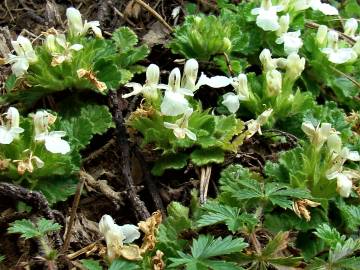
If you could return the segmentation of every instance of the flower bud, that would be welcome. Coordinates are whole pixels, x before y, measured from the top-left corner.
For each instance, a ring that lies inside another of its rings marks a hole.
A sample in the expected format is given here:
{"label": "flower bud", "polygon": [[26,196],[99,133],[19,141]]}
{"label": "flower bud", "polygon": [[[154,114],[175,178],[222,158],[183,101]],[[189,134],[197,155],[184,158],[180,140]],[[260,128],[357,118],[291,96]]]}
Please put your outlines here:
{"label": "flower bud", "polygon": [[342,147],[342,141],[339,135],[335,133],[329,135],[327,139],[327,145],[331,154],[332,152],[339,153],[341,151]]}
{"label": "flower bud", "polygon": [[79,35],[82,33],[83,29],[83,24],[81,14],[78,10],[72,7],[71,7],[66,10],[66,14],[68,22],[68,26],[69,30],[72,35]]}
{"label": "flower bud", "polygon": [[327,40],[328,28],[326,25],[320,25],[317,32],[316,39],[317,42],[320,47],[325,47],[326,45]]}
{"label": "flower bud", "polygon": [[33,117],[34,122],[35,134],[36,136],[48,132],[49,125],[53,124],[56,120],[56,116],[53,115],[45,111],[37,111],[35,115]]}
{"label": "flower bud", "polygon": [[56,43],[56,39],[55,35],[51,34],[47,36],[45,40],[45,45],[47,49],[48,49],[50,53],[56,52],[57,48]]}
{"label": "flower bud", "polygon": [[241,74],[238,75],[236,88],[235,89],[239,96],[239,99],[242,100],[249,100],[249,93],[248,82],[246,74],[241,73]]}
{"label": "flower bud", "polygon": [[268,71],[266,74],[266,78],[268,94],[269,96],[273,96],[277,95],[281,92],[282,86],[282,74],[278,71],[275,68],[274,70]]}
{"label": "flower bud", "polygon": [[347,20],[344,27],[344,34],[345,34],[351,37],[355,37],[357,29],[358,29],[358,23],[356,19],[355,18],[351,18]]}
{"label": "flower bud", "polygon": [[305,68],[305,58],[300,58],[299,54],[293,53],[287,57],[286,73],[287,77],[291,79],[292,80],[296,80],[301,74]]}
{"label": "flower bud", "polygon": [[289,28],[290,18],[289,14],[288,14],[281,16],[279,20],[279,23],[280,27],[277,31],[277,35],[279,36],[287,32]]}
{"label": "flower bud", "polygon": [[225,37],[223,39],[223,48],[225,52],[230,52],[232,47],[232,44],[229,38]]}
{"label": "flower bud", "polygon": [[19,126],[20,120],[20,116],[18,110],[14,107],[9,107],[9,108],[6,114],[6,119],[8,119],[10,123],[10,128],[18,128]]}
{"label": "flower bud", "polygon": [[159,67],[155,64],[150,64],[147,69],[146,72],[146,84],[158,84],[159,82],[160,75],[160,71]]}
{"label": "flower bud", "polygon": [[330,30],[327,35],[328,48],[329,47],[330,48],[336,49],[337,47],[338,42],[339,38],[339,34],[336,31]]}
{"label": "flower bud", "polygon": [[261,62],[263,67],[263,71],[266,72],[270,71],[271,70],[276,69],[277,65],[276,64],[276,60],[272,59],[272,57],[271,53],[269,49],[262,49],[264,50],[260,53],[259,58]]}
{"label": "flower bud", "polygon": [[190,60],[186,61],[184,68],[184,72],[183,77],[181,83],[181,87],[194,91],[196,90],[196,80],[197,80],[199,64],[198,64],[197,60],[193,59],[188,59]]}

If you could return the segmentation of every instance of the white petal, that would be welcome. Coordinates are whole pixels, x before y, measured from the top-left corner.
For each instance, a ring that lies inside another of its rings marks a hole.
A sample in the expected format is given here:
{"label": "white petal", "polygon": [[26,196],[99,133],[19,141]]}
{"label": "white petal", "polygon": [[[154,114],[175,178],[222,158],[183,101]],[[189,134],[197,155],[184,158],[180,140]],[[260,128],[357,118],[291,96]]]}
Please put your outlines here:
{"label": "white petal", "polygon": [[120,228],[122,232],[125,237],[124,242],[125,243],[130,243],[134,241],[139,238],[140,238],[140,233],[138,227],[134,225],[130,224],[124,224],[126,225],[119,226],[119,230]]}
{"label": "white petal", "polygon": [[328,15],[339,15],[339,13],[337,9],[329,4],[325,3],[322,3],[318,8],[323,14]]}
{"label": "white petal", "polygon": [[130,83],[125,84],[125,87],[132,87],[133,89],[133,91],[129,93],[125,94],[122,95],[122,98],[127,98],[131,96],[137,95],[141,93],[143,89],[143,86],[141,84],[137,83],[130,82]]}
{"label": "white petal", "polygon": [[68,142],[56,136],[46,136],[45,139],[45,146],[48,151],[54,153],[66,154],[66,153],[70,152],[70,146]]}
{"label": "white petal", "polygon": [[176,116],[184,113],[190,108],[188,102],[184,96],[178,93],[174,93],[171,89],[165,92],[165,93],[163,101],[161,105],[161,112],[165,115],[172,116]]}
{"label": "white petal", "polygon": [[340,153],[342,146],[342,141],[339,135],[337,134],[331,134],[327,139],[327,144],[329,148],[330,152]]}
{"label": "white petal", "polygon": [[314,125],[310,122],[306,122],[302,123],[302,124],[301,128],[304,133],[312,139],[315,134],[315,129]]}
{"label": "white petal", "polygon": [[36,165],[38,168],[42,168],[44,166],[44,162],[38,157],[36,156],[31,157],[35,160]]}
{"label": "white petal", "polygon": [[192,96],[194,95],[193,91],[192,91],[189,89],[183,88],[179,88],[178,90],[177,88],[177,93],[179,93],[183,95]]}
{"label": "white petal", "polygon": [[257,25],[265,31],[274,31],[278,30],[280,26],[278,22],[278,17],[276,13],[271,11],[263,10],[262,10],[257,17],[256,22]]}
{"label": "white petal", "polygon": [[328,58],[330,62],[337,64],[341,64],[345,63],[354,59],[356,59],[356,53],[350,48],[342,48],[335,51],[333,51],[329,54]]}
{"label": "white petal", "polygon": [[262,9],[260,8],[255,8],[251,10],[251,14],[254,15],[258,15]]}
{"label": "white petal", "polygon": [[14,63],[11,68],[13,73],[14,73],[16,77],[18,77],[24,75],[29,67],[29,61],[24,57],[18,57]]}
{"label": "white petal", "polygon": [[103,215],[101,219],[100,218],[99,227],[99,231],[103,234],[104,234],[112,228],[115,224],[114,220],[113,219],[110,215]]}
{"label": "white petal", "polygon": [[239,108],[240,105],[239,98],[236,94],[232,93],[225,93],[227,94],[223,95],[223,100],[222,104],[232,113],[236,113]]}
{"label": "white petal", "polygon": [[190,139],[194,141],[196,141],[197,138],[195,133],[191,132],[189,129],[185,129],[186,136]]}
{"label": "white petal", "polygon": [[180,127],[176,124],[171,123],[167,122],[164,122],[164,127],[168,128],[169,129],[174,129]]}
{"label": "white petal", "polygon": [[83,45],[79,44],[74,44],[70,46],[69,49],[77,51],[81,50],[83,47]]}
{"label": "white petal", "polygon": [[339,174],[337,177],[337,185],[338,191],[340,195],[340,196],[345,197],[347,198],[350,195],[352,187],[352,182],[347,176],[343,174]]}
{"label": "white petal", "polygon": [[8,131],[8,129],[6,127],[0,126],[0,144],[10,144],[14,139],[14,137],[12,133]]}
{"label": "white petal", "polygon": [[351,160],[352,161],[360,161],[360,156],[358,152],[356,151],[349,151],[348,156],[347,154],[347,159]]}

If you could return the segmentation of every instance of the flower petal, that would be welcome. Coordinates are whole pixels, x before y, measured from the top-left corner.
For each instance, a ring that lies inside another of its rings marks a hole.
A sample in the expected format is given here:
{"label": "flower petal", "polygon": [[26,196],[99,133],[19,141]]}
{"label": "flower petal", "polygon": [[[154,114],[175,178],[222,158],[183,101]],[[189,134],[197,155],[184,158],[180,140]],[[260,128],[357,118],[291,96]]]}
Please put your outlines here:
{"label": "flower petal", "polygon": [[68,142],[64,140],[63,140],[57,136],[46,136],[45,139],[45,146],[48,151],[54,153],[66,154],[66,153],[70,152],[70,146]]}
{"label": "flower petal", "polygon": [[239,98],[236,94],[232,93],[225,93],[227,94],[223,95],[223,99],[222,104],[232,113],[236,113],[239,108],[240,105]]}
{"label": "flower petal", "polygon": [[124,224],[126,225],[119,226],[119,228],[122,232],[125,237],[126,238],[122,241],[125,243],[130,243],[134,241],[139,238],[140,238],[140,233],[138,227],[134,225],[130,224]]}

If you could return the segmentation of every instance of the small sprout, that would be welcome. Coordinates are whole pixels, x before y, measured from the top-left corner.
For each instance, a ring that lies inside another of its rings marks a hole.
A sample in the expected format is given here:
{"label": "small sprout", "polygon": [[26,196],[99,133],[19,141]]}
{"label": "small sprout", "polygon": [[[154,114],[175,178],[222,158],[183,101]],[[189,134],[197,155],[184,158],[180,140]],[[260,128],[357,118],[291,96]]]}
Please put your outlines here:
{"label": "small sprout", "polygon": [[257,26],[261,28],[265,31],[277,31],[280,27],[278,20],[277,12],[279,12],[283,10],[283,6],[278,5],[276,6],[272,6],[272,4],[271,0],[262,0],[260,8],[255,8],[251,10],[251,14],[253,15],[257,15],[256,22]]}

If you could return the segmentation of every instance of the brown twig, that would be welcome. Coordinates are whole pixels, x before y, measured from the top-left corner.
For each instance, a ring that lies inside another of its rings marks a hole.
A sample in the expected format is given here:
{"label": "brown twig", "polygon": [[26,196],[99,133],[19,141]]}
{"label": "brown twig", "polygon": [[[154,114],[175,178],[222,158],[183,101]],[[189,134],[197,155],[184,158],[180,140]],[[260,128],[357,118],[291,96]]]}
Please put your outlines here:
{"label": "brown twig", "polygon": [[106,180],[97,180],[91,175],[83,171],[80,172],[81,177],[85,179],[86,183],[87,184],[91,187],[99,191],[116,204],[121,205],[123,204],[123,196],[127,193],[125,192],[117,192],[115,191],[108,185]]}
{"label": "brown twig", "polygon": [[225,59],[226,64],[230,74],[233,78],[234,74],[232,67],[231,62],[227,53],[224,52],[223,54]]}
{"label": "brown twig", "polygon": [[116,133],[118,144],[119,151],[120,155],[120,172],[123,176],[127,187],[129,199],[139,219],[144,220],[150,217],[150,213],[144,203],[139,197],[136,192],[134,182],[131,174],[130,165],[130,152],[129,145],[127,139],[127,134],[122,113],[122,110],[120,106],[118,97],[116,92],[110,92],[109,95],[110,100],[110,104],[113,109],[113,115],[114,121],[116,125]]}
{"label": "brown twig", "polygon": [[163,24],[168,30],[172,32],[173,30],[173,29],[162,17],[159,13],[158,13],[146,3],[144,1],[140,0],[135,0],[135,1],[150,13],[159,20],[159,22]]}
{"label": "brown twig", "polygon": [[[31,206],[32,206],[33,210],[37,211],[43,214],[44,217],[53,220],[55,220],[54,214],[49,206],[49,204],[45,197],[41,192],[33,191],[27,189],[17,185],[5,182],[0,182],[0,197],[6,197],[14,199],[16,201],[22,201],[26,203]],[[54,233],[56,247],[58,248],[62,245],[62,241],[58,233]]]}
{"label": "brown twig", "polygon": [[77,189],[74,197],[73,204],[71,210],[69,222],[67,226],[67,228],[64,242],[63,246],[61,250],[61,253],[65,254],[69,247],[73,224],[75,219],[76,213],[79,203],[85,180],[84,178],[80,176],[80,180],[77,186]]}
{"label": "brown twig", "polygon": [[100,148],[91,153],[85,158],[83,160],[83,164],[89,163],[91,161],[99,157],[100,156],[111,147],[115,144],[115,138],[111,138],[107,143]]}
{"label": "brown twig", "polygon": [[200,182],[200,202],[201,204],[205,204],[207,200],[207,196],[209,183],[212,169],[211,166],[201,167]]}

